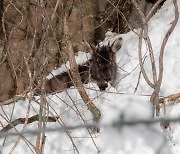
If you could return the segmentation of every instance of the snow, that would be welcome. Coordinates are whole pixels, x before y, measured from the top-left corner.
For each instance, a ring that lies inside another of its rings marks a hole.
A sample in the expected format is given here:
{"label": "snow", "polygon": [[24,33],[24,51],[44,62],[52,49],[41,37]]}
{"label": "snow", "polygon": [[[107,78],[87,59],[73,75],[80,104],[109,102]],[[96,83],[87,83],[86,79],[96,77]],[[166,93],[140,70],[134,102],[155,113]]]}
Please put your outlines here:
{"label": "snow", "polygon": [[[116,61],[118,65],[117,85],[114,88],[109,86],[107,92],[99,92],[96,84],[92,83],[85,85],[87,93],[96,106],[100,109],[102,116],[100,123],[100,125],[106,125],[108,127],[102,127],[99,134],[91,134],[85,129],[80,129],[70,130],[69,133],[70,137],[64,131],[54,132],[47,132],[46,135],[45,147],[44,154],[57,154],[61,153],[66,154],[78,153],[73,146],[74,143],[80,154],[132,154],[153,154],[157,153],[162,154],[180,154],[180,127],[179,123],[171,124],[171,131],[164,132],[158,123],[151,125],[140,124],[130,126],[121,124],[117,127],[111,127],[114,122],[130,121],[137,120],[145,120],[152,119],[153,115],[153,107],[149,101],[149,97],[152,92],[152,88],[147,84],[141,74],[138,90],[134,93],[138,80],[140,69],[138,59],[138,37],[133,31],[126,34],[120,35],[108,32],[104,41],[103,44],[112,43],[116,38],[121,37],[123,38],[123,47],[118,51]],[[54,123],[47,123],[47,128],[56,128],[61,127],[63,122],[67,126],[74,126],[92,122],[92,116],[91,114],[80,97],[76,89],[71,88],[66,91],[55,95],[48,96],[47,99],[48,104],[47,107],[51,115],[59,116],[61,121]],[[160,92],[161,97],[176,93],[180,91],[180,54],[179,50],[180,46],[180,23],[179,21],[176,27],[169,39],[165,49],[164,60],[164,69],[163,80]],[[158,66],[158,57],[162,40],[171,24],[171,22],[174,16],[174,8],[171,1],[166,1],[164,5],[148,23],[149,29],[148,33],[152,42],[153,49],[155,53],[156,66]],[[30,135],[26,134],[23,139],[22,139],[17,143],[17,136],[10,136],[6,138],[0,138],[0,143],[2,150],[2,154],[9,153],[16,142],[17,146],[14,148],[13,153],[25,154],[31,154],[34,150],[31,144],[36,145],[36,135],[32,134]],[[34,115],[39,113],[39,105],[35,102],[29,102],[29,100],[23,100],[14,105],[2,106],[0,113],[5,117],[13,120],[28,115]],[[173,105],[167,106],[167,117],[179,117],[180,113],[180,104]],[[149,57],[147,57],[144,64],[145,69],[151,81],[152,81],[151,65]],[[56,75],[64,71],[69,64],[67,64],[53,71],[47,78],[52,78],[52,74]],[[35,122],[26,126],[25,130],[32,130],[37,129],[37,122]],[[91,56],[84,53],[80,53],[76,61],[83,60]],[[7,124],[6,120],[1,116],[0,121],[3,125]],[[147,49],[145,44],[143,44],[143,54],[146,54]],[[23,126],[19,125],[15,127],[19,131],[23,130]],[[180,9],[180,1],[177,2]],[[11,130],[10,132],[15,132],[15,130]],[[78,62],[82,64],[84,61]]]}
{"label": "snow", "polygon": [[[70,66],[69,62],[67,62],[60,67],[56,69],[52,70],[52,72],[45,78],[49,79],[53,78],[53,77],[58,75],[59,74],[63,72],[66,72],[69,68],[70,70]],[[78,54],[78,56],[75,56],[75,58],[77,62],[77,64],[81,65],[90,59],[91,59],[91,54],[79,51]]]}

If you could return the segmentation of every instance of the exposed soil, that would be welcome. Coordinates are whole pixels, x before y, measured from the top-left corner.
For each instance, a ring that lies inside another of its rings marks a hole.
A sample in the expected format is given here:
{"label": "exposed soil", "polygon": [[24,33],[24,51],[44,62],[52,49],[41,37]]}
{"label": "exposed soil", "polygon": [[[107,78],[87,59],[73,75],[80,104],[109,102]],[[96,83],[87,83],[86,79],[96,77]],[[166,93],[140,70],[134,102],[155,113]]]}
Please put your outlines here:
{"label": "exposed soil", "polygon": [[[81,2],[77,0],[64,0],[64,5],[60,4],[55,11],[56,1],[43,1],[43,5],[33,0],[26,1],[22,0],[15,0],[12,2],[5,0],[0,2],[2,19],[0,23],[0,79],[0,102],[4,101],[11,98],[15,95],[21,94],[28,87],[33,88],[35,83],[42,80],[53,68],[59,66],[68,59],[66,51],[63,50],[66,45],[63,41],[63,27],[64,9],[68,15],[68,19],[67,20],[69,25],[71,36],[70,40],[72,41],[73,48],[75,52],[83,50],[82,41],[84,39],[95,45],[105,37],[105,33],[109,30],[119,33],[125,33],[132,29],[140,27],[142,24],[139,14],[134,6],[130,1],[118,0],[113,0],[111,4],[102,0],[88,0]],[[148,3],[144,0],[138,0],[140,9],[146,14],[153,4]],[[4,12],[3,17],[2,12]]]}

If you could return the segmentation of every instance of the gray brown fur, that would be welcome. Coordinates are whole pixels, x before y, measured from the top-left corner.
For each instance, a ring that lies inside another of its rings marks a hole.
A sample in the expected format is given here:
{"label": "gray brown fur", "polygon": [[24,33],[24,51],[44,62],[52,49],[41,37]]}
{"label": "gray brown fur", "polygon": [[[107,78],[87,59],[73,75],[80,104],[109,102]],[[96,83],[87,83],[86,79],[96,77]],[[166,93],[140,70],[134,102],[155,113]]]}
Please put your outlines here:
{"label": "gray brown fur", "polygon": [[[117,67],[115,60],[115,55],[117,51],[121,48],[122,42],[122,38],[119,38],[113,42],[111,46],[109,45],[96,48],[96,47],[90,45],[86,42],[84,42],[84,45],[86,49],[87,50],[92,54],[92,58],[88,61],[82,65],[78,65],[78,71],[79,71],[82,83],[84,83],[95,82],[98,86],[101,91],[106,89],[108,85],[108,82],[112,84],[114,81],[116,77]],[[45,86],[45,92],[48,94],[54,92],[60,92],[65,90],[73,86],[73,82],[71,80],[70,73],[69,71],[58,75],[49,80],[46,81]]]}

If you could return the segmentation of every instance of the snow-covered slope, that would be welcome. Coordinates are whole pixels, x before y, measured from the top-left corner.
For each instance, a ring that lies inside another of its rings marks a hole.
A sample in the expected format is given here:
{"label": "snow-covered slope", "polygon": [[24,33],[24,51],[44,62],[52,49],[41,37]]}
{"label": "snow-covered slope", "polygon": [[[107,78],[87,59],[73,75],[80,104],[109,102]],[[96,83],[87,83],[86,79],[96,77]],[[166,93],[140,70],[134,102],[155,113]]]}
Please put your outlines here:
{"label": "snow-covered slope", "polygon": [[[180,154],[180,123],[175,124],[171,124],[171,131],[163,132],[159,124],[149,125],[142,124],[130,126],[122,125],[121,121],[132,121],[137,120],[152,119],[153,113],[152,105],[149,101],[149,95],[151,95],[152,91],[141,75],[140,81],[136,93],[134,93],[138,80],[140,70],[138,60],[138,37],[135,33],[131,32],[123,35],[119,35],[108,32],[106,35],[105,44],[109,41],[113,41],[117,37],[123,37],[123,47],[118,51],[116,60],[119,68],[117,78],[117,84],[115,88],[111,87],[110,86],[106,92],[95,91],[99,88],[94,84],[89,84],[84,86],[88,88],[86,90],[89,96],[100,110],[102,114],[101,125],[108,124],[110,125],[115,121],[120,121],[119,126],[117,127],[102,127],[99,134],[91,134],[85,129],[77,129],[69,131],[68,134],[63,131],[46,132],[45,148],[44,153],[47,154],[61,154],[59,153],[68,154],[76,153],[85,154],[94,154],[98,153],[103,154],[153,154],[157,153],[166,154]],[[71,88],[64,92],[51,96],[47,97],[48,104],[47,107],[50,112],[50,115],[60,116],[59,122],[47,124],[46,128],[58,128],[65,124],[66,126],[81,125],[85,123],[92,122],[92,116],[81,99],[76,89]],[[179,21],[168,42],[165,49],[164,60],[164,74],[161,88],[160,95],[165,96],[175,93],[180,92],[180,34],[180,21]],[[164,5],[149,22],[149,34],[155,54],[156,65],[158,66],[158,57],[162,40],[171,24],[174,17],[174,8],[171,0],[168,0]],[[14,145],[15,147],[12,153],[27,154],[31,154],[34,150],[32,144],[35,146],[36,142],[36,134],[24,135],[25,139],[21,139],[18,143],[17,136],[9,136],[6,138],[0,138],[0,143],[2,150],[2,154],[8,154]],[[37,103],[26,100],[16,103],[15,105],[3,106],[0,110],[1,115],[11,117],[12,114],[12,119],[16,119],[20,117],[26,117],[26,115],[34,115],[39,113],[39,106]],[[174,117],[178,117],[180,114],[180,104],[167,107],[167,116]],[[151,67],[149,57],[147,57],[144,64],[148,75],[152,81]],[[37,128],[37,121],[31,124],[28,124],[25,130],[33,130]],[[5,119],[0,115],[0,120],[3,125],[7,124]],[[16,128],[20,132],[23,128],[19,124]],[[147,51],[145,43],[143,45],[143,53]],[[178,0],[178,5],[180,9],[180,1]],[[58,71],[54,71],[56,75]],[[16,132],[14,129],[10,131]]]}

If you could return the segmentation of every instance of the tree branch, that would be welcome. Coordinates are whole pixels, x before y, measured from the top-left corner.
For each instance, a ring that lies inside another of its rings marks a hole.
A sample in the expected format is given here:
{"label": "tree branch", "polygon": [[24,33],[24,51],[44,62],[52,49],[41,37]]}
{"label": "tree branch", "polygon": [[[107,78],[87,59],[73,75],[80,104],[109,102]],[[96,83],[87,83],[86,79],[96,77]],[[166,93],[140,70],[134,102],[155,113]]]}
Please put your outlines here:
{"label": "tree branch", "polygon": [[174,102],[178,101],[180,98],[180,91],[179,93],[173,94],[166,97],[164,97],[160,99],[159,100],[160,103],[165,104],[166,101],[171,102],[173,101]]}
{"label": "tree branch", "polygon": [[39,121],[41,118],[46,119],[47,119],[47,122],[56,122],[58,118],[59,117],[53,117],[49,116],[45,117],[41,117],[37,114],[38,115],[35,115],[27,119],[26,118],[19,118],[15,120],[14,120],[4,127],[0,132],[7,132],[11,129],[20,124],[24,124],[26,121],[27,120],[27,124],[35,122],[35,121]]}
{"label": "tree branch", "polygon": [[72,44],[69,38],[70,38],[70,34],[66,19],[67,19],[67,15],[65,12],[64,21],[64,29],[65,41],[67,44],[67,48],[68,46],[67,50],[69,58],[70,66],[70,71],[72,79],[72,81],[74,85],[77,89],[79,93],[87,107],[91,112],[93,116],[93,120],[96,122],[98,122],[100,119],[101,114],[99,110],[89,98],[86,92],[85,91],[81,81],[80,75],[79,74],[77,65],[75,60],[75,56],[72,46]]}

